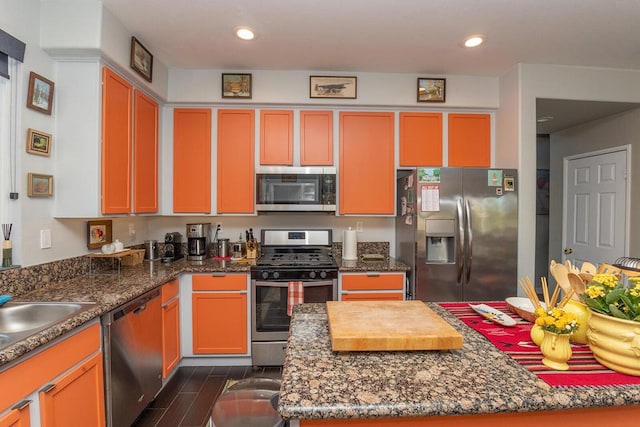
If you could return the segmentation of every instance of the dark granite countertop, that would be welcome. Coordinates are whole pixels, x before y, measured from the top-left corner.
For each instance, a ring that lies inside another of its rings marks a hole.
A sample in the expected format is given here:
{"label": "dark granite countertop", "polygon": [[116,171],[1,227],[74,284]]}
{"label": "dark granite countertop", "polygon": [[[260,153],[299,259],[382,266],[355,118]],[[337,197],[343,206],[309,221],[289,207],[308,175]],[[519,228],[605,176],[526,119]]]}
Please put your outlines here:
{"label": "dark granite countertop", "polygon": [[344,260],[340,258],[335,258],[341,273],[356,272],[406,272],[411,270],[410,266],[393,258],[387,258],[383,260],[365,261],[360,257],[356,260]]}
{"label": "dark granite countertop", "polygon": [[524,412],[574,408],[603,407],[640,404],[640,386],[608,387],[552,388],[498,349],[487,340],[437,305],[430,303],[431,308],[464,336],[463,349],[448,351],[381,352],[333,352],[331,348],[325,304],[305,304],[295,306],[283,370],[279,411],[285,419],[322,419],[434,416],[511,412]]}
{"label": "dark granite countertop", "polygon": [[46,285],[30,291],[12,296],[14,301],[45,302],[67,301],[96,303],[95,307],[81,313],[63,322],[59,323],[15,344],[0,350],[0,367],[86,323],[152,289],[178,277],[181,273],[213,273],[217,272],[236,273],[249,273],[251,263],[239,263],[231,261],[219,261],[211,259],[203,261],[188,261],[182,259],[171,263],[165,264],[159,261],[147,261],[135,266],[123,266],[119,273],[83,275],[72,279]]}
{"label": "dark granite countertop", "polygon": [[[0,350],[0,367],[44,345],[57,338],[152,289],[178,277],[181,273],[213,273],[217,272],[238,273],[249,273],[251,266],[254,262],[221,261],[210,259],[202,261],[188,261],[184,259],[165,264],[159,261],[147,261],[135,266],[123,266],[119,273],[83,275],[71,279],[45,285],[29,291],[12,295],[15,301],[46,302],[67,301],[96,303],[95,307],[84,311],[69,319],[48,328],[10,346]],[[407,271],[409,267],[392,259],[387,259],[381,262],[357,262],[355,267],[344,266],[341,259],[336,259],[341,272],[356,271]]]}

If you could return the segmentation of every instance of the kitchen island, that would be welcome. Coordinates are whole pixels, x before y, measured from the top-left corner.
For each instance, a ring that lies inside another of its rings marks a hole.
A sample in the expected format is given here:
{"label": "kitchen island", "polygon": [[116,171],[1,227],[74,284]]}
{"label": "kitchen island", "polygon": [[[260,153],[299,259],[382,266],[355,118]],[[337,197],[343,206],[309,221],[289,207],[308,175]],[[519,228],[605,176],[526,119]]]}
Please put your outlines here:
{"label": "kitchen island", "polygon": [[485,426],[530,425],[547,422],[551,425],[636,425],[640,410],[640,386],[552,388],[502,352],[478,333],[469,328],[437,304],[428,305],[463,335],[464,343],[461,350],[398,352],[332,352],[325,304],[304,304],[294,308],[282,379],[282,386],[278,409],[283,417],[303,426],[358,426],[363,425],[396,426],[417,426],[464,425]]}

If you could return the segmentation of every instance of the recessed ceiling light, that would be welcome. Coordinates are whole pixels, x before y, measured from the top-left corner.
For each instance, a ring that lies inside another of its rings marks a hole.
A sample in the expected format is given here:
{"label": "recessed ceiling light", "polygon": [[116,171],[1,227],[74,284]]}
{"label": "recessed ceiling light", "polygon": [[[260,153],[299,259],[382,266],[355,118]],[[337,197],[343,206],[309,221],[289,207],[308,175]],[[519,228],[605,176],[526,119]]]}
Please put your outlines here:
{"label": "recessed ceiling light", "polygon": [[251,28],[247,27],[239,27],[235,29],[235,32],[237,37],[243,40],[251,40],[255,38],[255,33]]}
{"label": "recessed ceiling light", "polygon": [[540,123],[542,123],[550,121],[554,119],[554,117],[552,116],[543,116],[538,118],[537,117],[537,122]]}
{"label": "recessed ceiling light", "polygon": [[473,35],[466,38],[465,38],[464,42],[464,46],[467,47],[471,48],[472,47],[476,47],[483,43],[485,39],[484,36],[480,35]]}

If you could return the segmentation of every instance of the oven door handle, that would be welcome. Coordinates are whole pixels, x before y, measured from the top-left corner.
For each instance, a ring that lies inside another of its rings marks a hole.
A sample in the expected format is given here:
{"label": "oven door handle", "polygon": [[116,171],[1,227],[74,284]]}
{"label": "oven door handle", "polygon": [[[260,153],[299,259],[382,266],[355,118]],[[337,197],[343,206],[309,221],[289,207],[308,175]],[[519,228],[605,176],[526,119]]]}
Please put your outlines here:
{"label": "oven door handle", "polygon": [[[288,282],[276,282],[260,281],[256,281],[256,287],[260,286],[271,287],[288,287]],[[333,281],[324,281],[304,282],[303,280],[303,287],[317,287],[333,285]]]}

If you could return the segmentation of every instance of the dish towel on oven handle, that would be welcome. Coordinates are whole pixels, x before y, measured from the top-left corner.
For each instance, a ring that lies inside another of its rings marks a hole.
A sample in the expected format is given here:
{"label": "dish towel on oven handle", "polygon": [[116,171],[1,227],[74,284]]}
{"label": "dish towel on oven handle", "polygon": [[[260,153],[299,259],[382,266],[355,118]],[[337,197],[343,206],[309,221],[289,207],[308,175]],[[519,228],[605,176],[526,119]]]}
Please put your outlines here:
{"label": "dish towel on oven handle", "polygon": [[294,305],[304,303],[304,291],[303,282],[299,281],[292,282],[288,282],[288,294],[287,315],[291,316]]}

